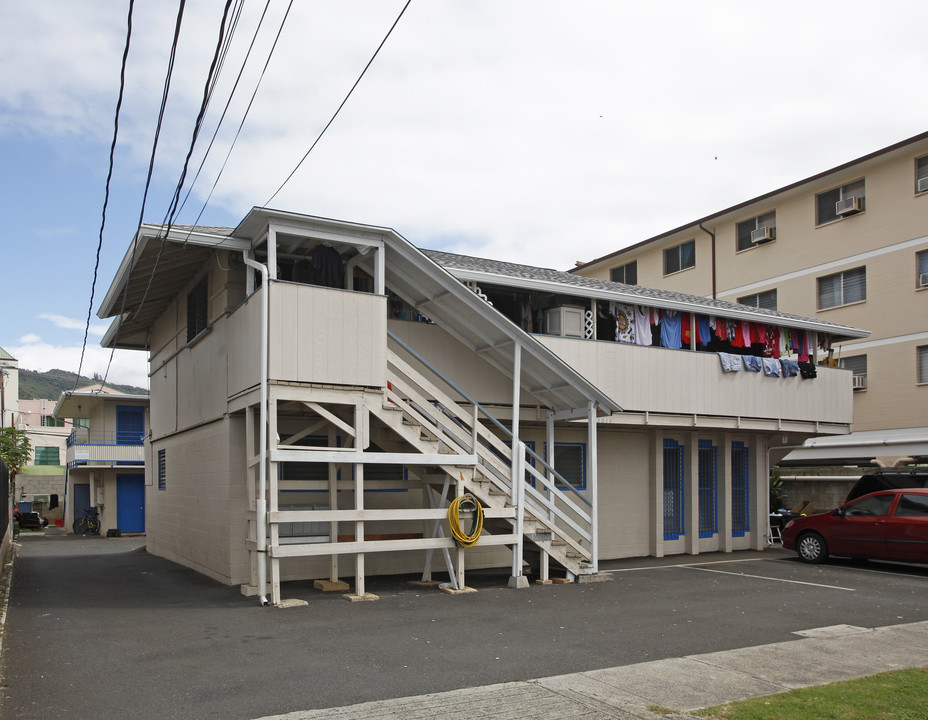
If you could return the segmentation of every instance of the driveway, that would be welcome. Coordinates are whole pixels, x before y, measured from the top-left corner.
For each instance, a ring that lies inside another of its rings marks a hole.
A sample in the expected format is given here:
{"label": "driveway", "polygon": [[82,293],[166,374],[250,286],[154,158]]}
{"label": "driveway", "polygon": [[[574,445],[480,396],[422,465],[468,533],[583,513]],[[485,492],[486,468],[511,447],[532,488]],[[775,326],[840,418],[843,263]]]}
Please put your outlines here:
{"label": "driveway", "polygon": [[139,719],[202,718],[245,720],[275,714],[542,677],[796,639],[795,631],[841,624],[872,627],[928,620],[928,567],[844,562],[809,567],[782,550],[606,562],[615,571],[615,582],[508,589],[505,575],[468,573],[468,581],[479,593],[455,596],[407,585],[401,578],[370,578],[367,589],[381,597],[380,602],[355,604],[312,590],[312,583],[285,583],[283,597],[305,599],[309,605],[286,609],[260,607],[255,599],[145,552],[144,539],[33,535],[20,538],[3,643],[3,716],[21,719],[90,717]]}

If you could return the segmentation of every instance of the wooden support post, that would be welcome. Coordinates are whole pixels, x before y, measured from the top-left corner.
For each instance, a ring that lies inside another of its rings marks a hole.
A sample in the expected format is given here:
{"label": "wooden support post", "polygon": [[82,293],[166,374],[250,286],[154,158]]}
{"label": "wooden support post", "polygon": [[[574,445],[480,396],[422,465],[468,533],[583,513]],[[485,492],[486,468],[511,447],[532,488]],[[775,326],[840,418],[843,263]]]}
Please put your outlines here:
{"label": "wooden support post", "polygon": [[599,513],[598,504],[598,442],[597,405],[592,400],[588,405],[588,467],[587,478],[592,506],[591,511],[591,573],[598,573],[598,558],[599,554],[598,543],[598,517]]}
{"label": "wooden support post", "polygon": [[515,534],[519,537],[512,550],[512,575],[509,581],[509,587],[518,588],[528,587],[528,583],[522,571],[524,532],[524,465],[525,451],[519,435],[521,384],[521,346],[517,341],[514,345],[513,366],[512,406],[512,429],[511,494],[512,503],[516,510],[516,523]]}

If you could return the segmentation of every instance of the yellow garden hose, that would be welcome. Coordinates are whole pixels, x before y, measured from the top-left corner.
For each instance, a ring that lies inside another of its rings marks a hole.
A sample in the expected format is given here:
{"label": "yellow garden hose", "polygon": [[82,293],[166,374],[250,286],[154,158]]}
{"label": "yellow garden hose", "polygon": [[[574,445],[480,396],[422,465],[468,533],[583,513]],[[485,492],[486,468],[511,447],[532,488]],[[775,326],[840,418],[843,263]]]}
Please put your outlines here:
{"label": "yellow garden hose", "polygon": [[[451,533],[456,542],[463,547],[471,547],[477,543],[482,532],[483,520],[483,509],[479,502],[471,495],[467,494],[452,500],[449,506],[448,516]],[[474,510],[474,520],[469,534],[465,534],[460,526],[460,513],[462,504],[466,510]]]}

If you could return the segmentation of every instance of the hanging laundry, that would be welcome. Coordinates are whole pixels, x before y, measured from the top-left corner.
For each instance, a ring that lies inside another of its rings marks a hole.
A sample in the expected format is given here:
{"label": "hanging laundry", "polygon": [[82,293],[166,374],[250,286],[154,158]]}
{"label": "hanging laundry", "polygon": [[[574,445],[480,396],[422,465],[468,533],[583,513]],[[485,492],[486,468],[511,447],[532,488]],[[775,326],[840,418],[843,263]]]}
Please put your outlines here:
{"label": "hanging laundry", "polygon": [[720,359],[722,369],[724,373],[733,372],[738,372],[742,369],[741,364],[741,356],[723,352],[719,352],[718,355]]}
{"label": "hanging laundry", "polygon": [[779,328],[769,324],[766,328],[765,352],[765,356],[771,358],[779,358],[780,356],[779,348],[780,336]]}
{"label": "hanging laundry", "polygon": [[750,329],[750,344],[761,344],[765,343],[766,337],[766,329],[764,325],[759,323],[753,322],[749,323]]}
{"label": "hanging laundry", "polygon": [[636,344],[649,346],[653,344],[653,339],[651,325],[651,308],[643,306],[635,306]]}
{"label": "hanging laundry", "polygon": [[782,373],[780,360],[772,358],[765,358],[762,360],[763,364],[764,375],[772,377],[781,377]]}
{"label": "hanging laundry", "polygon": [[742,348],[749,346],[750,343],[745,344],[745,334],[743,329],[744,321],[738,320],[734,321],[730,321],[730,340],[733,347]]}
{"label": "hanging laundry", "polygon": [[618,342],[631,343],[636,343],[636,336],[635,309],[633,305],[616,303],[616,339]]}
{"label": "hanging laundry", "polygon": [[746,355],[742,357],[745,370],[752,372],[760,372],[762,369],[762,358],[755,356]]}
{"label": "hanging laundry", "polygon": [[810,359],[808,341],[808,333],[804,330],[800,330],[799,333],[798,361],[808,362]]}
{"label": "hanging laundry", "polygon": [[703,315],[696,315],[697,325],[697,343],[704,346],[708,344],[711,340],[711,336],[710,317]]}
{"label": "hanging laundry", "polygon": [[786,359],[780,359],[783,377],[795,377],[799,372],[799,366],[797,361]]}
{"label": "hanging laundry", "polygon": [[689,313],[681,313],[681,341],[682,347],[688,348],[691,347],[692,330],[691,325],[691,317]]}
{"label": "hanging laundry", "polygon": [[817,371],[815,365],[810,362],[803,362],[801,361],[798,363],[800,376],[805,379],[817,378]]}
{"label": "hanging laundry", "polygon": [[681,345],[681,334],[682,320],[679,312],[675,310],[663,310],[660,324],[660,343],[662,347],[674,349],[680,349]]}

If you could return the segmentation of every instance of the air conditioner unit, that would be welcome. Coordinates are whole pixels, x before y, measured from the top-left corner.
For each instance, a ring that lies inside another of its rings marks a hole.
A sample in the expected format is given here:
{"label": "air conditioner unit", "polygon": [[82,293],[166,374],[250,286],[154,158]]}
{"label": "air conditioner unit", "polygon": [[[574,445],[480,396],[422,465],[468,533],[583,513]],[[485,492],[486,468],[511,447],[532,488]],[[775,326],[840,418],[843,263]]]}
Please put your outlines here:
{"label": "air conditioner unit", "polygon": [[928,273],[920,273],[918,281],[918,287],[922,288],[924,287],[928,287]]}
{"label": "air conditioner unit", "polygon": [[751,236],[752,243],[759,244],[770,242],[775,239],[775,227],[765,227],[760,227],[752,231]]}
{"label": "air conditioner unit", "polygon": [[862,210],[860,197],[854,196],[850,196],[837,201],[836,206],[836,214],[840,216],[848,215],[857,213]]}
{"label": "air conditioner unit", "polygon": [[928,176],[924,177],[918,178],[917,183],[917,190],[919,193],[923,192],[928,191]]}
{"label": "air conditioner unit", "polygon": [[861,390],[866,389],[867,385],[867,376],[863,374],[856,374],[852,376],[852,386],[853,390]]}

